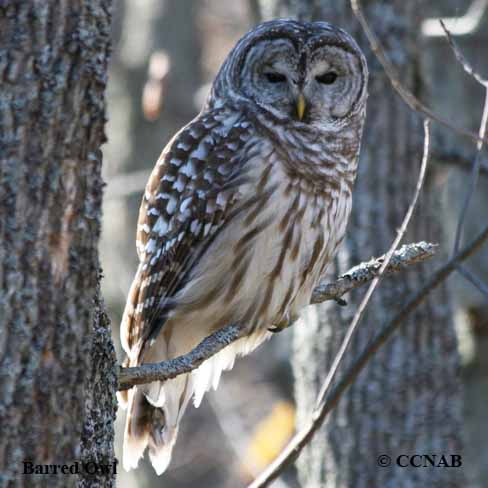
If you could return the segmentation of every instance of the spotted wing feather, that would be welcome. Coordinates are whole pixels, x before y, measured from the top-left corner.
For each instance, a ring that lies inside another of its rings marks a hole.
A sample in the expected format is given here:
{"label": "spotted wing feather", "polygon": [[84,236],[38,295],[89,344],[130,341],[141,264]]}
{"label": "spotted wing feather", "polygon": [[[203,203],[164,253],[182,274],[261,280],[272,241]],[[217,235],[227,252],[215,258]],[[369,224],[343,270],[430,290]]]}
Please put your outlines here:
{"label": "spotted wing feather", "polygon": [[184,284],[188,273],[197,260],[202,256],[216,234],[232,216],[239,198],[238,186],[245,177],[244,164],[241,151],[250,137],[249,124],[238,120],[229,121],[225,113],[211,112],[196,119],[180,131],[170,142],[163,152],[149,179],[141,205],[138,224],[137,247],[140,263],[137,277],[134,281],[124,315],[127,349],[138,352],[133,357],[138,360],[144,345],[157,336],[164,324],[165,318],[174,304],[172,298]]}

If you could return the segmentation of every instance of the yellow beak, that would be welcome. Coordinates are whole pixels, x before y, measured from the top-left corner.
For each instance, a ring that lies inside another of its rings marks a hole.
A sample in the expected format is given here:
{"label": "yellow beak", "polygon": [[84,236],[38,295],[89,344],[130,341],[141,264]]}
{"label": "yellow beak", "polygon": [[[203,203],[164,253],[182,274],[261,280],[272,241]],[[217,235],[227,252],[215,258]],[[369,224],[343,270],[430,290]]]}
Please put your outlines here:
{"label": "yellow beak", "polygon": [[297,100],[297,113],[299,120],[302,120],[305,113],[306,106],[306,102],[305,98],[303,94],[299,94]]}

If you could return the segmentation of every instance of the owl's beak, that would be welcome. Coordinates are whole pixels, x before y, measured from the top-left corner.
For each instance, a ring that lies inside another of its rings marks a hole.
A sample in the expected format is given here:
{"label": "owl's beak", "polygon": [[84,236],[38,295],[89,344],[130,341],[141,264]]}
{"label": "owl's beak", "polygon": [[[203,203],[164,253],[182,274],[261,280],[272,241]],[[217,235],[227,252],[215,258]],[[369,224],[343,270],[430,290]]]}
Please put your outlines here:
{"label": "owl's beak", "polygon": [[305,113],[306,105],[306,100],[303,94],[300,93],[297,98],[296,104],[297,108],[297,114],[300,121],[303,119]]}

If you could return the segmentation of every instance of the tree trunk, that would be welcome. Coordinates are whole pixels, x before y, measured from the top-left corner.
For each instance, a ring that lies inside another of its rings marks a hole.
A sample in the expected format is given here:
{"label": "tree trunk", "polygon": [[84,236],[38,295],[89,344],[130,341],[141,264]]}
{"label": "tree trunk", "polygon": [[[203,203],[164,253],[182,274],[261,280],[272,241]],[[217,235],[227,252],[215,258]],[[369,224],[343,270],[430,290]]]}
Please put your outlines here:
{"label": "tree trunk", "polygon": [[[341,401],[320,432],[305,450],[298,463],[300,481],[304,487],[432,487],[462,486],[463,468],[402,468],[395,464],[400,454],[461,454],[461,411],[458,352],[451,316],[450,297],[443,286],[405,323],[401,330],[375,357]],[[335,276],[353,265],[386,251],[394,237],[413,195],[420,165],[423,135],[421,121],[394,93],[383,71],[371,52],[358,23],[353,16],[349,1],[334,2],[322,1],[291,2],[291,15],[325,20],[343,27],[355,37],[366,52],[370,69],[369,102],[358,177],[354,193],[353,212],[346,239],[329,273]],[[310,417],[318,390],[328,371],[354,313],[362,291],[349,297],[349,306],[343,309],[331,302],[309,309],[303,322],[295,327],[293,362],[299,428]],[[422,3],[399,0],[364,0],[366,15],[400,73],[402,81],[420,97],[422,88],[419,64],[418,14]],[[391,317],[404,298],[420,286],[436,266],[437,262],[385,280],[375,295],[345,361],[344,369],[357,357],[372,336]],[[439,214],[434,178],[430,178],[405,240],[430,240],[444,244],[437,219]],[[392,466],[378,466],[378,457],[384,454],[391,456]]]}
{"label": "tree trunk", "polygon": [[[71,465],[76,461],[114,462],[110,434],[113,428],[114,358],[107,323],[98,321],[95,334],[92,329],[99,270],[97,246],[99,241],[102,190],[100,145],[104,142],[105,105],[104,96],[110,40],[110,0],[47,1],[0,2],[0,77],[2,84],[0,110],[1,153],[0,208],[0,278],[2,289],[0,317],[1,385],[0,398],[0,486],[74,486],[78,477],[50,469],[50,474],[23,474],[30,466],[23,463],[29,461],[36,465]],[[113,475],[80,477],[80,485],[111,486]],[[98,369],[102,355],[107,368],[112,367],[112,375]],[[102,444],[98,443],[101,423],[107,437]]]}

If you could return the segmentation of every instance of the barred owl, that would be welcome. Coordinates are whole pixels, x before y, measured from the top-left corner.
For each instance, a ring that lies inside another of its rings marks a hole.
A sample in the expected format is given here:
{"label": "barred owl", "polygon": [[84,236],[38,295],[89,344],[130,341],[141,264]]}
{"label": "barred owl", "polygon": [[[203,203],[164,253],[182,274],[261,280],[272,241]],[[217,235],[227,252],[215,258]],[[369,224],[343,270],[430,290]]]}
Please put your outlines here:
{"label": "barred owl", "polygon": [[159,475],[168,466],[181,418],[191,398],[198,407],[206,390],[217,387],[222,371],[232,368],[236,356],[248,354],[272,334],[269,330],[279,329],[295,321],[301,309],[309,304],[311,293],[343,239],[351,206],[351,194],[356,172],[367,94],[367,69],[365,59],[355,41],[344,31],[325,22],[304,23],[287,20],[276,20],[259,25],[240,40],[228,56],[214,82],[208,99],[200,114],[176,134],[163,151],[149,179],[141,206],[137,232],[137,248],[140,264],[130,290],[121,326],[121,340],[130,366],[163,361],[189,352],[211,333],[229,324],[238,324],[247,329],[247,336],[228,346],[191,373],[166,381],[134,387],[125,394],[127,410],[123,460],[125,469],[135,468],[147,446],[152,464]]}

